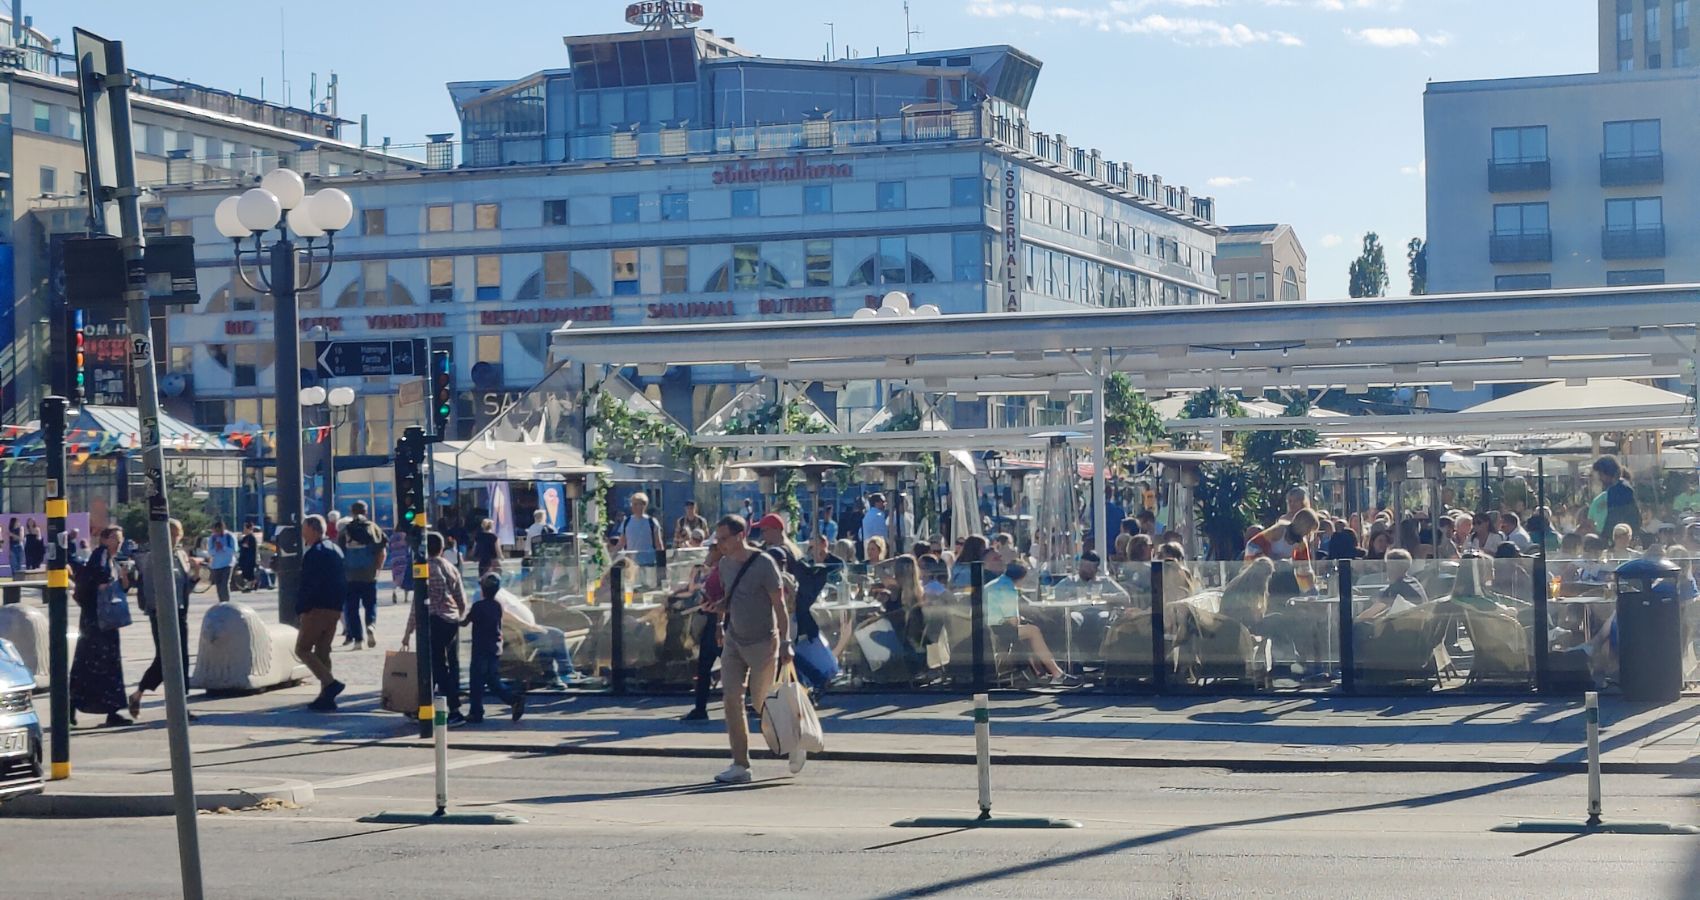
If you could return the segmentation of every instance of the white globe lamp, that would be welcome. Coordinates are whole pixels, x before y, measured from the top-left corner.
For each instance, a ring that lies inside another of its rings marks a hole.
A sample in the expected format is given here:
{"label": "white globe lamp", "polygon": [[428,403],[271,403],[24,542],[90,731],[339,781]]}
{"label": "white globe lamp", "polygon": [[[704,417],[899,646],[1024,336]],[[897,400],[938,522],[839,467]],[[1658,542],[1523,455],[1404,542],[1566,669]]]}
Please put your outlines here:
{"label": "white globe lamp", "polygon": [[305,196],[305,185],[301,176],[292,170],[285,168],[278,168],[262,177],[260,187],[276,196],[283,210],[292,210],[299,206]]}
{"label": "white globe lamp", "polygon": [[232,196],[226,198],[219,203],[214,214],[215,225],[220,234],[235,241],[250,236],[250,230],[243,225],[238,213],[239,197]]}
{"label": "white globe lamp", "polygon": [[345,228],[351,223],[354,212],[352,200],[346,192],[336,188],[327,188],[314,193],[307,201],[313,220],[323,232],[332,234]]}
{"label": "white globe lamp", "polygon": [[262,233],[275,227],[282,215],[282,208],[278,197],[263,188],[255,188],[244,192],[237,200],[236,211],[238,222],[251,233]]}
{"label": "white globe lamp", "polygon": [[324,236],[325,232],[317,223],[313,217],[311,208],[304,206],[298,206],[288,212],[286,219],[289,229],[297,236],[308,239],[313,239]]}

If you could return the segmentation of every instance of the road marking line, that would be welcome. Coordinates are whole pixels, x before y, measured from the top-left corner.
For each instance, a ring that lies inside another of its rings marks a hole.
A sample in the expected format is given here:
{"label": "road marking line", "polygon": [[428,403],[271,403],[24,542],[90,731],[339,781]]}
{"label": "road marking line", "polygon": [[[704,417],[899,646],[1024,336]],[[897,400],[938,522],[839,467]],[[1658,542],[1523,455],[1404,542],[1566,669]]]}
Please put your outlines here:
{"label": "road marking line", "polygon": [[[422,765],[370,772],[324,782],[316,782],[313,786],[315,790],[332,790],[372,783],[435,773],[435,764]],[[446,767],[452,770],[496,763],[518,758],[521,753],[482,753],[451,760]]]}

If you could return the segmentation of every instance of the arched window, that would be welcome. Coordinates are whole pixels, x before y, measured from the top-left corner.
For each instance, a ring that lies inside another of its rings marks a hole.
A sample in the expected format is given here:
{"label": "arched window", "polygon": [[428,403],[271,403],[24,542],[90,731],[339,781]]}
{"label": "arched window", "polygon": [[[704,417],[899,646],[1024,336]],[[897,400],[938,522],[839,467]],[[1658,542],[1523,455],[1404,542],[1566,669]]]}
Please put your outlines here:
{"label": "arched window", "polygon": [[734,245],[732,262],[714,269],[704,287],[704,292],[717,293],[732,291],[784,290],[790,288],[789,280],[777,266],[760,258],[758,245]]}
{"label": "arched window", "polygon": [[1290,265],[1284,270],[1282,288],[1282,301],[1299,301],[1300,297],[1299,286],[1295,268]]}
{"label": "arched window", "polygon": [[853,270],[846,283],[847,287],[911,284],[927,284],[936,282],[936,276],[931,267],[919,257],[913,254],[894,255],[882,253],[867,258]]}
{"label": "arched window", "polygon": [[258,293],[251,289],[234,273],[231,281],[213,293],[207,301],[203,311],[209,314],[219,315],[231,313],[250,312],[270,312],[273,308],[273,299],[269,293]]}
{"label": "arched window", "polygon": [[556,299],[590,297],[596,295],[595,287],[588,277],[568,263],[567,253],[545,253],[543,268],[529,276],[522,284],[514,300]]}

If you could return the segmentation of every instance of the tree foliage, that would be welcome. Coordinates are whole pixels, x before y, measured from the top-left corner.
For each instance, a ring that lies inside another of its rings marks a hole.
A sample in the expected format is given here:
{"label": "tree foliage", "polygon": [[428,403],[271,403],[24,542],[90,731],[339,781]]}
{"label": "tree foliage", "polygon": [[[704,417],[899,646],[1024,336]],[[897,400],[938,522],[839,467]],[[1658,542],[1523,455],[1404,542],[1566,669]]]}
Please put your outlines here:
{"label": "tree foliage", "polygon": [[1130,464],[1137,456],[1137,448],[1161,442],[1168,437],[1159,415],[1143,394],[1133,389],[1131,382],[1125,373],[1116,372],[1110,374],[1105,386],[1106,415],[1105,420],[1106,452],[1112,462],[1119,464]]}
{"label": "tree foliage", "polygon": [[1254,473],[1245,465],[1229,463],[1202,472],[1200,482],[1194,494],[1200,530],[1209,545],[1210,557],[1217,559],[1233,559],[1244,545],[1246,528],[1257,522],[1257,513],[1263,502]]}
{"label": "tree foliage", "polygon": [[1351,263],[1349,270],[1349,296],[1356,298],[1385,296],[1389,283],[1385,252],[1376,232],[1365,233],[1361,255]]}
{"label": "tree foliage", "polygon": [[[197,481],[185,471],[168,469],[166,473],[167,499],[171,516],[183,524],[186,545],[193,546],[209,533],[216,516],[207,500],[194,498],[194,493],[199,486]],[[132,490],[132,500],[117,507],[113,513],[113,521],[124,530],[126,537],[144,545],[150,541],[146,491]],[[94,536],[89,537],[92,545]]]}
{"label": "tree foliage", "polygon": [[1414,296],[1427,294],[1427,270],[1426,241],[1419,237],[1412,237],[1407,245],[1408,274],[1411,286],[1411,293]]}
{"label": "tree foliage", "polygon": [[[1274,456],[1279,451],[1317,446],[1321,439],[1315,430],[1298,430],[1246,432],[1240,439],[1240,448],[1246,469],[1255,482],[1256,492],[1264,504],[1258,509],[1262,519],[1279,512],[1279,507],[1288,488],[1302,481],[1304,465]],[[1307,416],[1312,406],[1308,396],[1301,395],[1290,400],[1282,412],[1285,417]]]}

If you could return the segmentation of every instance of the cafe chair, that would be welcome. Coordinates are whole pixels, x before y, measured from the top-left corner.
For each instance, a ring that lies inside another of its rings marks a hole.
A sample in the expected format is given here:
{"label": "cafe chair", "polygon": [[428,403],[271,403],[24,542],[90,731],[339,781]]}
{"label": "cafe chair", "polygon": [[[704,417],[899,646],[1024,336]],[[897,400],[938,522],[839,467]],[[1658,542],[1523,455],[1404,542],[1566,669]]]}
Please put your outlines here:
{"label": "cafe chair", "polygon": [[1532,676],[1529,654],[1529,632],[1513,616],[1464,607],[1463,620],[1473,651],[1473,659],[1465,682],[1467,686],[1487,683],[1528,685]]}

